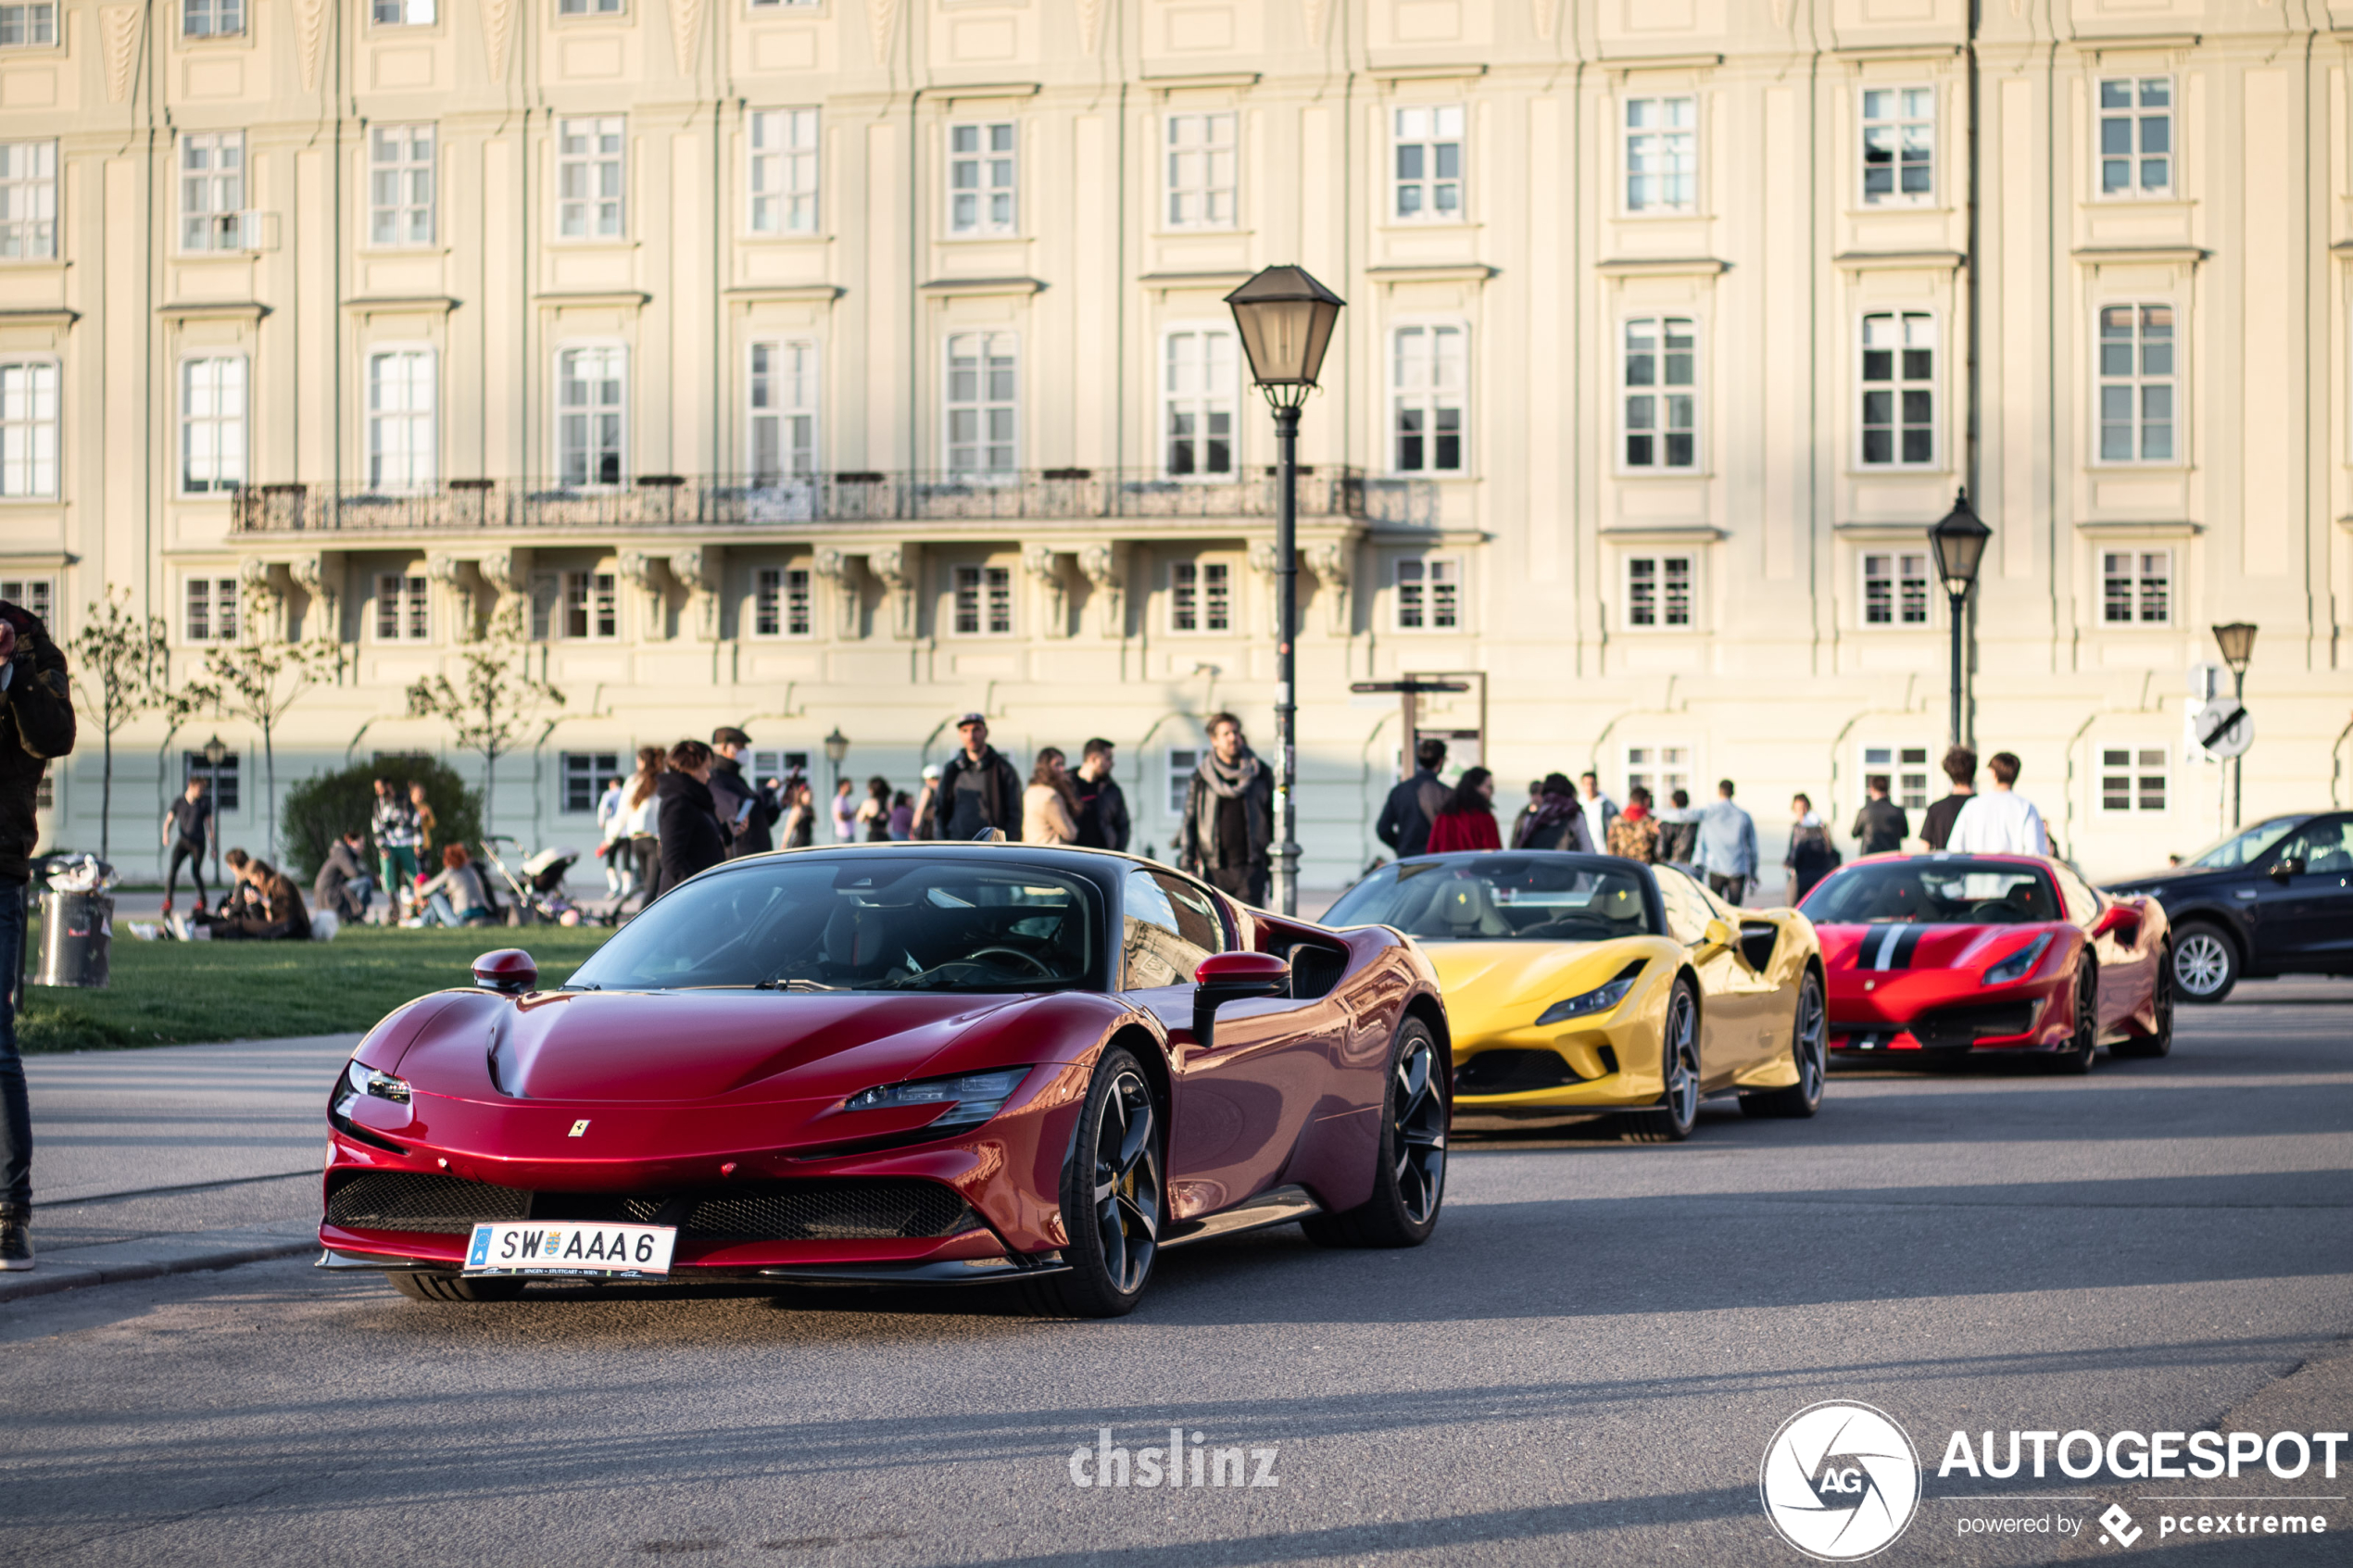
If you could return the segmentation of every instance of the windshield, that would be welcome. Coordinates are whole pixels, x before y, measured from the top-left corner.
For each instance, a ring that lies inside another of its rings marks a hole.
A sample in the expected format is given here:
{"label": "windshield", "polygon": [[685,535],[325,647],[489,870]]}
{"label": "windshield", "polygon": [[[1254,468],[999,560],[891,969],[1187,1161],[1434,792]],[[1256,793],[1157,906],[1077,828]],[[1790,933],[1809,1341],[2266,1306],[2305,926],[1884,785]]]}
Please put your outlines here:
{"label": "windshield", "polygon": [[2259,858],[2304,819],[2290,816],[2268,820],[2236,834],[2188,859],[2185,864],[2205,869],[2233,869],[2249,864]]}
{"label": "windshield", "polygon": [[2032,868],[2001,862],[1940,859],[1930,860],[1858,864],[1825,879],[1799,907],[1817,924],[1936,923],[2003,924],[2050,922],[2059,918],[2048,878]]}
{"label": "windshield", "polygon": [[1101,983],[1099,895],[1085,880],[976,854],[930,859],[875,856],[781,859],[686,883],[623,927],[574,973],[571,988],[631,989],[738,987],[1018,992]]}
{"label": "windshield", "polygon": [[1586,942],[1656,933],[1639,874],[1554,857],[1502,854],[1455,860],[1425,861],[1382,868],[1345,894],[1323,918],[1327,925],[1387,924],[1424,940],[1511,940]]}

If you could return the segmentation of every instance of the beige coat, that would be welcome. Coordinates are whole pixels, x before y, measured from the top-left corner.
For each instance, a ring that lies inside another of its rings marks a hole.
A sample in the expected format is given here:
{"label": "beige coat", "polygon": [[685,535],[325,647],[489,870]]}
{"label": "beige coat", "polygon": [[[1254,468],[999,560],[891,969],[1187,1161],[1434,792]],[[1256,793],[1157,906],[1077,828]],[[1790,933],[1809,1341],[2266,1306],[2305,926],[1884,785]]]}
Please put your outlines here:
{"label": "beige coat", "polygon": [[1023,797],[1021,841],[1027,844],[1061,845],[1076,843],[1077,831],[1067,804],[1061,792],[1049,784],[1032,784],[1026,788]]}

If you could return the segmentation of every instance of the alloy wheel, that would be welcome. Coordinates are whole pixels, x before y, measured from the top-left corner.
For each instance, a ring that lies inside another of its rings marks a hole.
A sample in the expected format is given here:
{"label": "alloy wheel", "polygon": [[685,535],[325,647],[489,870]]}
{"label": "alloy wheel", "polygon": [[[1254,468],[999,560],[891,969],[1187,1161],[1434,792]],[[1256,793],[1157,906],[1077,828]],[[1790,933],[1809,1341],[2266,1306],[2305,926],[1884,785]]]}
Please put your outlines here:
{"label": "alloy wheel", "polygon": [[2194,999],[2203,999],[2222,990],[2232,970],[2232,956],[2218,935],[2203,930],[2187,933],[2177,942],[2172,958],[2172,973],[2182,991]]}
{"label": "alloy wheel", "polygon": [[1819,981],[1809,975],[1802,986],[1799,1001],[1794,1054],[1801,1095],[1810,1102],[1818,1102],[1825,1089],[1827,1055],[1827,1010]]}
{"label": "alloy wheel", "polygon": [[1696,1041],[1696,1007],[1688,992],[1679,991],[1673,999],[1666,1029],[1667,1047],[1664,1076],[1667,1100],[1676,1124],[1687,1126],[1695,1122],[1700,1092],[1700,1077]]}
{"label": "alloy wheel", "polygon": [[1149,1089],[1139,1073],[1124,1069],[1114,1080],[1106,1098],[1096,1140],[1093,1201],[1106,1272],[1113,1287],[1124,1294],[1139,1289],[1152,1264],[1163,1211],[1163,1188],[1155,1117]]}
{"label": "alloy wheel", "polygon": [[1425,1036],[1412,1039],[1397,1061],[1392,1094],[1392,1146],[1397,1190],[1407,1219],[1416,1226],[1429,1220],[1442,1197],[1448,1111],[1437,1082],[1436,1047]]}

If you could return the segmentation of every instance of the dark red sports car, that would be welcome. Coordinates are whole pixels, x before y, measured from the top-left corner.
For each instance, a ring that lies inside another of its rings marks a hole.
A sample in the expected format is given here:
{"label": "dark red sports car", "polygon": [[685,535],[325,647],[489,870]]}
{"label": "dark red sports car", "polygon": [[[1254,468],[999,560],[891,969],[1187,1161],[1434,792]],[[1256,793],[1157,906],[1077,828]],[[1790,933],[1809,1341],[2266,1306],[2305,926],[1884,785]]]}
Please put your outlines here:
{"label": "dark red sports car", "polygon": [[1815,924],[1828,973],[1831,1051],[1851,1057],[1981,1052],[2033,1053],[2062,1070],[2086,1072],[2099,1047],[2120,1057],[2163,1057],[2171,1048],[2173,1001],[2167,917],[2153,898],[2115,898],[2094,888],[2065,862],[2037,857],[1937,854],[1869,857],[1834,872],[1816,886],[1799,907]]}
{"label": "dark red sports car", "polygon": [[476,961],[476,990],[435,993],[397,1010],[363,1040],[330,1097],[321,1267],[384,1272],[406,1295],[431,1301],[511,1298],[532,1280],[1025,1283],[1041,1310],[1114,1316],[1135,1306],[1162,1247],[1293,1220],[1324,1245],[1415,1246],[1428,1236],[1441,1207],[1448,1112],[1447,1023],[1430,966],[1393,932],[1331,932],[1248,909],[1169,869],[1111,852],[954,843],[800,850],[733,861],[680,884],[621,930],[561,987],[539,989],[530,957],[512,949]]}

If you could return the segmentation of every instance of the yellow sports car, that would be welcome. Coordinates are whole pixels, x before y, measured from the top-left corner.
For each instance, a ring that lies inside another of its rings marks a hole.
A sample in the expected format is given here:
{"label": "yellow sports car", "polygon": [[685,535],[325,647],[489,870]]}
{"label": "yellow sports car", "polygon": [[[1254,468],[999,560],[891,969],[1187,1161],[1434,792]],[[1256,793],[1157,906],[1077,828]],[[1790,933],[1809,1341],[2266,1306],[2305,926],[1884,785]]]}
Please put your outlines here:
{"label": "yellow sports car", "polygon": [[1614,1110],[1629,1135],[1646,1142],[1688,1138],[1703,1098],[1737,1093],[1743,1111],[1757,1116],[1812,1117],[1824,1095],[1827,1033],[1823,966],[1812,924],[1794,909],[1735,909],[1680,870],[1611,857],[1549,851],[1461,852],[1409,859],[1376,872],[1344,895],[1324,917],[1328,925],[1385,924],[1412,936],[1428,952],[1441,979],[1452,1037],[1455,1111],[1520,1117],[1565,1117]]}

